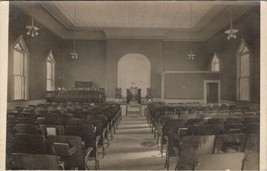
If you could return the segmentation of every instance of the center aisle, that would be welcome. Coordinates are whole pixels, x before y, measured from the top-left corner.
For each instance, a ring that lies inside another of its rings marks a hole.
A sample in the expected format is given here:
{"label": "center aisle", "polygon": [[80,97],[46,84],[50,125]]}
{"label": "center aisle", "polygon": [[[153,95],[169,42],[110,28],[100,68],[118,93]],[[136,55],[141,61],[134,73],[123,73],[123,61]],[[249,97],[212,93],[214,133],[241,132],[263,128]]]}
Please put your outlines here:
{"label": "center aisle", "polygon": [[119,126],[119,128],[114,136],[109,148],[106,149],[106,154],[104,158],[100,160],[100,169],[103,170],[164,170],[165,157],[161,158],[160,155],[159,149],[156,144],[150,129],[149,129],[148,125],[144,116],[140,117],[141,116],[124,116]]}

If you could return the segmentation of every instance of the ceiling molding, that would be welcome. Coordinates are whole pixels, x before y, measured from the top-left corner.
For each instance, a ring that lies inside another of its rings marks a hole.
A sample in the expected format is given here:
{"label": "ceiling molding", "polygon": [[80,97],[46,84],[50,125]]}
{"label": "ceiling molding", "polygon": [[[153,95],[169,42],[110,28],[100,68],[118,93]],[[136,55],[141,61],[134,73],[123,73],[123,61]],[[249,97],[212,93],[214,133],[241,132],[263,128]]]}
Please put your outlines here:
{"label": "ceiling molding", "polygon": [[44,2],[40,5],[42,5],[42,7],[60,23],[68,30],[73,30],[74,26],[75,27],[67,18],[52,2]]}
{"label": "ceiling molding", "polygon": [[87,40],[103,40],[112,38],[113,39],[160,39],[164,41],[205,41],[218,32],[229,25],[230,11],[233,11],[233,20],[237,19],[251,9],[253,6],[258,5],[258,3],[254,3],[248,2],[244,3],[236,2],[238,3],[228,2],[205,2],[208,3],[213,3],[214,5],[208,9],[204,16],[198,20],[198,22],[194,25],[192,29],[178,28],[180,29],[156,28],[106,28],[96,27],[92,28],[82,27],[75,27],[71,21],[64,14],[53,2],[42,2],[34,3],[14,1],[12,3],[27,14],[34,17],[35,20],[46,27],[51,31],[63,39],[73,39],[73,30],[75,30],[76,35],[76,39]]}

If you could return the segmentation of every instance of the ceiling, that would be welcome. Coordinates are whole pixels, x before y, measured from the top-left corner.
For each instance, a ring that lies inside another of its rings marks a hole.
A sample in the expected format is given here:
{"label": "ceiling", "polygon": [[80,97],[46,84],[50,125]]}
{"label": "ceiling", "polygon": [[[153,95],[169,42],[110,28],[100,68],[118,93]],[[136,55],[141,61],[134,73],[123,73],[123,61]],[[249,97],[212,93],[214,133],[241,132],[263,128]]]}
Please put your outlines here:
{"label": "ceiling", "polygon": [[[110,1],[102,2],[98,1],[80,2],[75,2],[67,3],[62,1],[60,2],[53,2],[53,6],[54,5],[61,11],[71,23],[77,27],[88,28],[125,28],[138,29],[142,28],[153,29],[179,29],[181,28],[186,29],[191,28],[190,9],[190,3],[186,3],[184,2],[180,3],[170,2],[162,1],[164,2],[140,1],[134,1],[130,2],[124,1],[116,1],[114,2]],[[199,5],[196,4],[192,5],[192,25],[194,25],[209,11],[213,4],[209,4],[205,4]],[[76,18],[74,18],[75,12],[76,10]]]}
{"label": "ceiling", "polygon": [[121,38],[161,39],[166,40],[188,40],[192,39],[198,41],[202,41],[207,39],[223,28],[229,25],[231,11],[233,14],[233,19],[237,18],[259,3],[247,2],[198,1],[187,1],[105,1],[49,1],[33,3],[19,2],[15,3],[18,7],[34,17],[37,21],[44,25],[64,39],[71,39],[74,29],[78,39],[92,39]]}

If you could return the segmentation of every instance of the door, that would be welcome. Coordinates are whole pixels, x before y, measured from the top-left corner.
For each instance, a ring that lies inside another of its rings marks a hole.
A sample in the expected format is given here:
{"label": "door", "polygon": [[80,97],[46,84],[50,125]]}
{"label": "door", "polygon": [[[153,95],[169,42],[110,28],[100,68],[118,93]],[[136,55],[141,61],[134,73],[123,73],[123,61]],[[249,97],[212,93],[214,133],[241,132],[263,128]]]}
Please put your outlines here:
{"label": "door", "polygon": [[220,103],[220,82],[218,81],[205,81],[205,88],[204,92],[205,92],[204,96],[205,96],[204,98],[206,103]]}

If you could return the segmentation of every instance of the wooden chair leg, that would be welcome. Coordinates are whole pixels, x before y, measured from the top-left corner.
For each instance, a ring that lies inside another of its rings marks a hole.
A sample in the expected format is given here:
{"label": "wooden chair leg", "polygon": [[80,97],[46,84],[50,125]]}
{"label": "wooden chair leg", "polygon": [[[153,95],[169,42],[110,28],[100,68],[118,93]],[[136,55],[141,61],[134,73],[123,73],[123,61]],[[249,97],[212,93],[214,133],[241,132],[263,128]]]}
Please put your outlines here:
{"label": "wooden chair leg", "polygon": [[166,167],[168,171],[169,169],[169,153],[167,148],[166,154],[165,165],[165,169]]}
{"label": "wooden chair leg", "polygon": [[105,148],[104,144],[105,138],[103,133],[102,138],[102,158],[104,158],[105,154]]}
{"label": "wooden chair leg", "polygon": [[160,145],[160,149],[161,157],[163,157],[163,139],[162,137]]}

